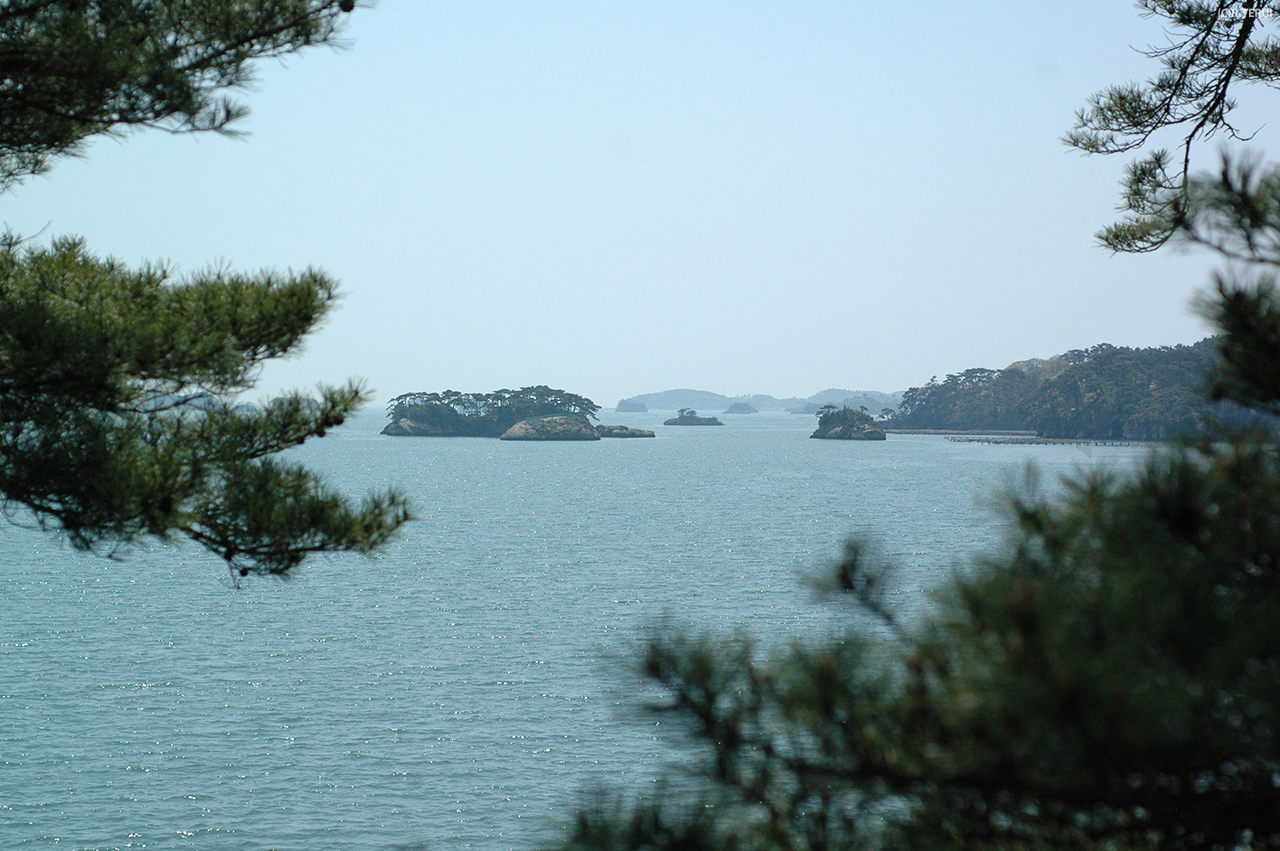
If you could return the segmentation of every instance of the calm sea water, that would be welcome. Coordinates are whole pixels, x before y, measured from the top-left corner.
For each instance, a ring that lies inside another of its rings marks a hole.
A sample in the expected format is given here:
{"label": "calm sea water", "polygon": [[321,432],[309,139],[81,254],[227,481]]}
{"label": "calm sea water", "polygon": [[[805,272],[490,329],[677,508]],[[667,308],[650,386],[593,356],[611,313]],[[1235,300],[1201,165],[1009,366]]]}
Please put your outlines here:
{"label": "calm sea water", "polygon": [[973,553],[1000,546],[1002,528],[983,498],[1033,460],[1047,480],[1086,465],[1128,466],[1144,453],[1139,448],[964,444],[932,436],[892,436],[884,444],[807,440],[814,418],[777,414],[725,417],[725,428],[662,428],[664,414],[606,415],[601,420],[654,428],[658,438],[574,444],[380,437],[380,416],[370,413],[298,453],[353,495],[394,484],[413,496],[420,519],[378,557],[335,556],[310,562],[293,582],[254,580],[234,590],[221,563],[188,546],[147,546],[116,562],[75,553],[54,538],[15,526],[0,530],[0,847],[96,849],[532,848],[556,838],[579,793],[596,785],[641,791],[680,754],[654,719],[637,710],[645,688],[631,673],[635,648],[658,624],[673,623],[727,632],[739,628],[776,640],[820,635],[838,626],[841,611],[816,601],[801,578],[831,563],[850,534],[864,534],[900,566],[894,599],[907,615],[927,605],[929,590]]}

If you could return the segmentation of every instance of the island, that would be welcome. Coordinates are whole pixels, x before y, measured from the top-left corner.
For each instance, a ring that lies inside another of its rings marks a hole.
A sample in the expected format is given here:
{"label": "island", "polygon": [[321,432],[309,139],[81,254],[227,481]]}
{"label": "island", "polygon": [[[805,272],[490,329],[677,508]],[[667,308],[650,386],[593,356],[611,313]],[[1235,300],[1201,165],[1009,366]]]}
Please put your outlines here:
{"label": "island", "polygon": [[664,426],[721,426],[724,424],[715,417],[699,417],[696,410],[685,408],[681,408],[677,413],[677,417],[664,421]]}
{"label": "island", "polygon": [[500,440],[509,441],[583,441],[600,440],[601,436],[583,414],[560,414],[524,419],[514,424],[500,436]]}
{"label": "island", "polygon": [[886,433],[864,409],[855,410],[846,406],[836,410],[834,405],[824,405],[818,412],[819,419],[817,428],[810,438],[850,440],[886,440]]}
{"label": "island", "polygon": [[651,430],[643,429],[622,425],[606,425],[602,424],[596,426],[595,430],[598,435],[603,438],[650,438],[655,437],[655,433]]}
{"label": "island", "polygon": [[752,414],[759,413],[758,409],[748,402],[735,402],[724,411],[725,414]]}
{"label": "island", "polygon": [[[518,422],[542,417],[571,416],[579,417],[588,430],[596,435],[587,420],[594,418],[600,407],[587,398],[539,384],[514,390],[504,389],[486,393],[465,393],[449,390],[439,393],[407,393],[392,399],[388,405],[389,424],[382,430],[382,434],[393,436],[449,436],[502,437]],[[560,438],[525,438],[530,439],[564,439]]]}
{"label": "island", "polygon": [[628,399],[624,399],[619,401],[615,408],[615,412],[622,413],[648,413],[648,408],[644,402]]}

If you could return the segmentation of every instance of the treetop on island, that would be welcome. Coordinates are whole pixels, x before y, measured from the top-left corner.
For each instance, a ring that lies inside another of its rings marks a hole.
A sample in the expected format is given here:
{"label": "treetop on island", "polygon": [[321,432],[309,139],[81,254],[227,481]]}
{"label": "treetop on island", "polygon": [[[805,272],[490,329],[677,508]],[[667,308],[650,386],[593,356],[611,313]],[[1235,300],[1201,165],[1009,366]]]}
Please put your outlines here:
{"label": "treetop on island", "polygon": [[[501,410],[519,410],[527,408],[544,408],[551,409],[548,413],[572,413],[594,418],[600,407],[588,398],[544,385],[522,387],[518,390],[502,389],[487,393],[463,392],[448,390],[441,392],[414,392],[402,394],[390,400],[387,406],[388,414],[393,417],[396,412],[429,405],[446,405],[465,417],[478,417]],[[538,416],[542,414],[530,414],[527,416]]]}

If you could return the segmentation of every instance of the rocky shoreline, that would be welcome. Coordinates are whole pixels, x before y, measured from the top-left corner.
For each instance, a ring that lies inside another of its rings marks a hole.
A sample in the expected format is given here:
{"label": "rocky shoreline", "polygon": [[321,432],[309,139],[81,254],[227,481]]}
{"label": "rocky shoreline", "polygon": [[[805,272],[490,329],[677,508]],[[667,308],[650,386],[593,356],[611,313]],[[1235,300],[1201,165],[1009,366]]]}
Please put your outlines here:
{"label": "rocky shoreline", "polygon": [[606,425],[602,424],[595,427],[595,431],[603,438],[650,438],[655,437],[655,433],[651,430],[643,429],[622,425]]}
{"label": "rocky shoreline", "polygon": [[552,415],[521,420],[513,425],[499,437],[501,441],[589,441],[600,440],[601,436],[582,414],[568,414],[566,415]]}

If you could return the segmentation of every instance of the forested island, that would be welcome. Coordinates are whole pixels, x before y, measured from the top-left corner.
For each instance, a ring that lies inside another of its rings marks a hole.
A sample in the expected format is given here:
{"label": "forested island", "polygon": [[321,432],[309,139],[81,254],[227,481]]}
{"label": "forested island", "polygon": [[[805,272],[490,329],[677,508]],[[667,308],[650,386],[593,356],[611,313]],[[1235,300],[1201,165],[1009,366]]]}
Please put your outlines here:
{"label": "forested island", "polygon": [[663,425],[668,426],[721,426],[724,424],[715,417],[699,417],[696,410],[687,408],[681,408],[677,413],[677,417],[664,421]]}
{"label": "forested island", "polygon": [[1216,337],[1193,344],[1154,348],[1129,348],[1102,344],[1083,350],[1072,350],[1052,358],[1022,361],[1000,370],[975,368],[905,391],[897,413],[883,423],[894,429],[983,430],[1032,430],[1045,438],[1156,440],[1202,431],[1213,418],[1238,423],[1263,423],[1262,418],[1230,403],[1211,401],[1204,391],[1209,370],[1219,359]]}
{"label": "forested island", "polygon": [[819,412],[818,427],[809,437],[820,439],[863,440],[882,441],[886,439],[886,433],[864,409],[855,410],[845,406],[838,409],[833,405],[826,405]]}
{"label": "forested island", "polygon": [[514,390],[502,389],[487,393],[465,393],[449,390],[439,393],[407,393],[390,400],[387,411],[391,422],[380,433],[395,436],[463,436],[500,437],[519,422],[535,418],[578,415],[585,422],[587,418],[594,419],[600,408],[588,398],[539,384]]}

